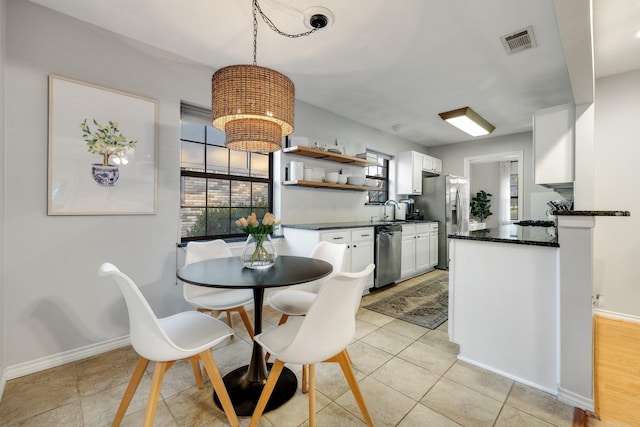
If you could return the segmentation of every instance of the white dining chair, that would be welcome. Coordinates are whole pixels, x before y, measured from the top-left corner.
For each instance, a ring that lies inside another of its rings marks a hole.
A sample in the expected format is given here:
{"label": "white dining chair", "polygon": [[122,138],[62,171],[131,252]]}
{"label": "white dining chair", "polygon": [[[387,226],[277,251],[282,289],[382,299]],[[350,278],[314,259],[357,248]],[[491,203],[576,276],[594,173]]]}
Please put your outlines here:
{"label": "white dining chair", "polygon": [[154,361],[155,365],[150,392],[144,419],[144,426],[152,426],[155,416],[164,375],[176,360],[190,359],[198,388],[204,387],[199,361],[203,363],[206,371],[230,424],[235,427],[240,424],[212,354],[211,348],[226,338],[233,335],[233,330],[221,321],[196,311],[187,311],[163,318],[157,318],[147,301],[133,281],[112,264],[104,263],[100,267],[98,272],[100,276],[113,278],[118,285],[124,297],[129,316],[131,345],[140,356],[111,426],[119,426],[150,361]]}
{"label": "white dining chair", "polygon": [[342,272],[344,268],[347,245],[321,241],[317,244],[309,257],[329,262],[332,266],[332,272],[327,276],[321,279],[292,286],[292,287],[271,293],[267,299],[268,304],[275,310],[282,314],[280,319],[279,324],[283,324],[289,316],[301,316],[306,314],[314,300],[321,286],[329,280],[332,276]]}
{"label": "white dining chair", "polygon": [[250,426],[256,426],[263,412],[283,368],[285,363],[309,365],[309,426],[316,426],[315,411],[315,382],[314,365],[323,362],[338,362],[358,405],[367,425],[372,427],[373,423],[352,370],[350,361],[346,348],[355,337],[356,327],[355,317],[361,300],[367,276],[373,271],[375,265],[371,264],[359,273],[341,273],[334,276],[321,287],[313,303],[305,316],[293,316],[285,323],[269,331],[256,335],[253,339],[276,358],[250,422]]}
{"label": "white dining chair", "polygon": [[[235,289],[211,288],[183,283],[183,296],[186,301],[196,306],[197,310],[203,312],[210,312],[213,317],[218,317],[220,313],[226,312],[228,324],[233,327],[231,312],[235,311],[239,314],[250,336],[253,337],[254,331],[244,306],[253,302],[253,292],[249,289]],[[193,241],[188,243],[186,247],[185,265],[209,259],[231,257],[232,253],[225,241],[221,240],[199,242]]]}

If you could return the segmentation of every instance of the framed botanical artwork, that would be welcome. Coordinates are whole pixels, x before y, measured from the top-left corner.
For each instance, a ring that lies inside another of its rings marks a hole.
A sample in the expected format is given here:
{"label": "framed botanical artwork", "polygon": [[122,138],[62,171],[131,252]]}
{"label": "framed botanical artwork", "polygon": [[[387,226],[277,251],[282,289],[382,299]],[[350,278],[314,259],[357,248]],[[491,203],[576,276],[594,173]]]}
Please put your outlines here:
{"label": "framed botanical artwork", "polygon": [[49,75],[48,215],[111,215],[156,214],[157,148],[157,101],[148,98],[55,75]]}

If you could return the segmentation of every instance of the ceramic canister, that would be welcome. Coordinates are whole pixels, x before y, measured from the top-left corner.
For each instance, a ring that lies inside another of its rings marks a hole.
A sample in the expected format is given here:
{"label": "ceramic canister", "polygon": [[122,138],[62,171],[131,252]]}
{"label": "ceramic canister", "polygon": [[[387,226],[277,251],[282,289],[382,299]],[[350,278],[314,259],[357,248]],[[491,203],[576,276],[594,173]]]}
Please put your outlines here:
{"label": "ceramic canister", "polygon": [[290,164],[290,181],[304,180],[304,163],[299,161],[291,161]]}

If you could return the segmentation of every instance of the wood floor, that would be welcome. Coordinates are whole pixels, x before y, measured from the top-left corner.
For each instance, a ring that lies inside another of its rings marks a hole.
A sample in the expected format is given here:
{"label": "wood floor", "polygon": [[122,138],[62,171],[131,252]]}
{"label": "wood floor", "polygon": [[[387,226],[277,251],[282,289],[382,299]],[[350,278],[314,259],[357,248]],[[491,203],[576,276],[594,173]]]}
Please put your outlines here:
{"label": "wood floor", "polygon": [[640,425],[640,364],[640,324],[601,316],[594,316],[594,373],[595,407],[596,412],[602,420],[634,426]]}

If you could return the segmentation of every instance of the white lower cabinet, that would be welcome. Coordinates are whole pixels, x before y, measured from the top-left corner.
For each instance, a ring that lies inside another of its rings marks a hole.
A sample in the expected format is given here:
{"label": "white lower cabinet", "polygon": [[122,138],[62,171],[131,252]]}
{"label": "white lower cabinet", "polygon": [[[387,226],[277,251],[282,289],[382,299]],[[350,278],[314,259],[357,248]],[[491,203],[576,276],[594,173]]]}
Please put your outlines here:
{"label": "white lower cabinet", "polygon": [[415,225],[402,225],[402,238],[401,261],[401,277],[402,279],[410,277],[414,274],[416,268],[415,249]]}
{"label": "white lower cabinet", "polygon": [[[351,240],[350,247],[347,252],[350,252],[350,264],[349,262],[351,272],[356,272],[364,270],[369,264],[374,263],[374,233],[373,228],[351,230]],[[367,288],[372,287],[374,283],[373,280],[374,277],[372,273],[367,280]]]}
{"label": "white lower cabinet", "polygon": [[[305,256],[309,256],[316,244],[322,241],[347,244],[347,250],[345,256],[345,262],[344,271],[349,272],[355,272],[363,270],[367,265],[374,262],[374,231],[373,227],[360,228],[321,230],[313,230],[293,228],[284,228],[285,241],[287,248],[286,253],[290,255]],[[373,273],[367,279],[365,290],[366,291],[373,286]]]}
{"label": "white lower cabinet", "polygon": [[416,273],[423,272],[429,268],[430,251],[429,236],[429,224],[420,224],[416,226],[415,253],[416,263]]}
{"label": "white lower cabinet", "polygon": [[438,263],[438,248],[439,236],[438,223],[430,223],[429,234],[429,262],[428,267],[435,267]]}
{"label": "white lower cabinet", "polygon": [[437,265],[438,261],[438,223],[422,223],[418,224],[403,224],[403,230],[401,266],[401,279],[406,279],[425,272]]}

